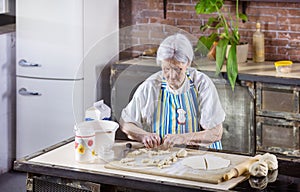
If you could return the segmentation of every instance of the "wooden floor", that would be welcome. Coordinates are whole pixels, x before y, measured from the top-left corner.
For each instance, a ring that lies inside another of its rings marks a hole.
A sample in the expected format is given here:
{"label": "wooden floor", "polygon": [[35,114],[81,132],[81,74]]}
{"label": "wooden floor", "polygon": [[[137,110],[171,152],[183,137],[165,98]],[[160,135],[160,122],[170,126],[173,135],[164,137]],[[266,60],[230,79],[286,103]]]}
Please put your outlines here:
{"label": "wooden floor", "polygon": [[0,192],[26,192],[26,173],[12,171],[10,172],[4,173],[0,175]]}

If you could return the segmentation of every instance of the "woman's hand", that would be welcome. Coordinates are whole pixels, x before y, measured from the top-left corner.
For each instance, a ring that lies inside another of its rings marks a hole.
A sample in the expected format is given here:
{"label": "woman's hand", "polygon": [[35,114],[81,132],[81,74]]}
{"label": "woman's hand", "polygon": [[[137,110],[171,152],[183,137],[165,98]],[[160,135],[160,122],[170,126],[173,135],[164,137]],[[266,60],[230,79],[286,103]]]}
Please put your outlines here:
{"label": "woman's hand", "polygon": [[173,147],[175,145],[179,145],[186,144],[186,139],[185,135],[181,134],[170,134],[166,135],[163,139],[163,143],[162,146],[165,150],[166,149]]}
{"label": "woman's hand", "polygon": [[156,148],[161,144],[161,140],[159,136],[157,134],[153,133],[149,133],[145,134],[142,138],[142,142],[146,148]]}

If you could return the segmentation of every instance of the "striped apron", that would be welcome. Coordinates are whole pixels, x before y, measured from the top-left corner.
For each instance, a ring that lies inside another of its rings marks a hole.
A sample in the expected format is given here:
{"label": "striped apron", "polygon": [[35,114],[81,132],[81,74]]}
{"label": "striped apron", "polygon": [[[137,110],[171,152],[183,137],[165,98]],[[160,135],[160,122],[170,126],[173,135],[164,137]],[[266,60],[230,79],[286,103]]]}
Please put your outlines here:
{"label": "striped apron", "polygon": [[[198,119],[197,117],[198,111],[197,92],[193,82],[187,73],[187,77],[189,80],[189,84],[190,86],[189,91],[178,95],[171,93],[167,90],[167,83],[165,79],[163,79],[156,109],[154,113],[153,120],[153,132],[158,134],[162,138],[168,134],[180,134],[192,132],[197,132],[201,130],[200,126],[198,124]],[[209,146],[209,148],[218,149],[222,149],[221,141],[217,141]]]}

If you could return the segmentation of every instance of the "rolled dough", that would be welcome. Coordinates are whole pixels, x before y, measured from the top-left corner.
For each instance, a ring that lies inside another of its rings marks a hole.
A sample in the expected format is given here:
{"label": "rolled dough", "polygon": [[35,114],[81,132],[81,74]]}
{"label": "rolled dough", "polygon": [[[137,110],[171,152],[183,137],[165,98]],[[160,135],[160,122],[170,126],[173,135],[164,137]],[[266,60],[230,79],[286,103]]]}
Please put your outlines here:
{"label": "rolled dough", "polygon": [[186,158],[182,161],[183,165],[190,167],[194,169],[204,169],[205,171],[206,167],[206,164],[203,156],[190,156],[192,157],[188,157]]}
{"label": "rolled dough", "polygon": [[186,158],[182,161],[183,165],[190,167],[194,169],[212,170],[224,168],[228,167],[230,164],[230,160],[224,159],[224,158],[213,155],[205,154],[207,155],[196,156],[188,157]]}

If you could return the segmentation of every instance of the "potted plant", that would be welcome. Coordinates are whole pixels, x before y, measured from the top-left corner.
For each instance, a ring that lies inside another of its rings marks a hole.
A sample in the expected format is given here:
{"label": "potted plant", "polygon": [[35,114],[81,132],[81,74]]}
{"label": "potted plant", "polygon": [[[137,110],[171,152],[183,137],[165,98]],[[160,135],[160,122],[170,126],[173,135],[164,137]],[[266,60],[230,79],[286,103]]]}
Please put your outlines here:
{"label": "potted plant", "polygon": [[[226,12],[223,6],[224,4],[224,0],[199,0],[196,5],[195,8],[197,14],[212,14],[213,16],[209,18],[207,22],[199,28],[203,31],[209,29],[213,32],[208,36],[202,36],[199,38],[198,45],[203,44],[210,50],[216,49],[215,55],[216,63],[216,73],[219,74],[223,66],[224,61],[226,61],[226,70],[229,81],[233,91],[238,73],[237,58],[237,47],[240,43],[239,26],[239,21],[247,21],[247,16],[239,12],[239,2],[240,1],[236,0],[236,7],[235,14],[231,16],[230,12]],[[226,55],[228,45],[231,45],[228,51],[228,55],[226,60]]]}

